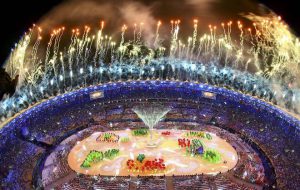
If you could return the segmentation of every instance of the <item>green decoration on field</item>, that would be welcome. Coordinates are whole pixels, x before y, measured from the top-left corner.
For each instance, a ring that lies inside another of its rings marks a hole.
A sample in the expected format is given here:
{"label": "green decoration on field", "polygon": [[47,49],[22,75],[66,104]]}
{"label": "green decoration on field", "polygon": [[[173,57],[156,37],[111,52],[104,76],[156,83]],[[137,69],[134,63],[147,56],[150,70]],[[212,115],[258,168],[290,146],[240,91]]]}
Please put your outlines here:
{"label": "green decoration on field", "polygon": [[129,142],[130,141],[129,137],[121,137],[120,142],[125,143]]}
{"label": "green decoration on field", "polygon": [[140,129],[136,129],[132,131],[132,135],[137,136],[143,136],[148,135],[149,130],[147,129],[142,128]]}
{"label": "green decoration on field", "polygon": [[106,151],[105,152],[93,150],[89,153],[81,165],[82,168],[90,168],[92,164],[97,163],[103,160],[104,158],[111,159],[115,158],[119,153],[119,149],[110,149]]}
{"label": "green decoration on field", "polygon": [[209,140],[213,139],[212,138],[212,136],[208,133],[206,133],[206,138]]}
{"label": "green decoration on field", "polygon": [[221,157],[220,153],[215,150],[211,149],[207,149],[207,151],[206,149],[203,155],[203,159],[207,160],[208,161],[213,163],[217,163],[220,162],[221,158]]}
{"label": "green decoration on field", "polygon": [[145,155],[143,154],[139,154],[137,158],[137,159],[141,164],[145,158]]}
{"label": "green decoration on field", "polygon": [[205,138],[205,133],[201,131],[188,131],[190,132],[186,132],[186,136],[189,137],[196,137]]}

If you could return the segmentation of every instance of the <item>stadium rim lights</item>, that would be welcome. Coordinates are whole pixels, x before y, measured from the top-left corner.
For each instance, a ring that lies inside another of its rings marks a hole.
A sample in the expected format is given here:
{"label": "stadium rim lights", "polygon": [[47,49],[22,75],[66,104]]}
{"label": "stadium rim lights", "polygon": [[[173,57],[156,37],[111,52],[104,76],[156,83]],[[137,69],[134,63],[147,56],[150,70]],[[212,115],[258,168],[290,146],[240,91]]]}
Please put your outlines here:
{"label": "stadium rim lights", "polygon": [[101,98],[105,97],[104,96],[104,92],[102,91],[94,91],[96,92],[91,92],[90,95],[90,99],[93,100]]}
{"label": "stadium rim lights", "polygon": [[216,98],[216,94],[211,92],[205,91],[203,91],[202,94],[203,97],[206,98],[215,100]]}

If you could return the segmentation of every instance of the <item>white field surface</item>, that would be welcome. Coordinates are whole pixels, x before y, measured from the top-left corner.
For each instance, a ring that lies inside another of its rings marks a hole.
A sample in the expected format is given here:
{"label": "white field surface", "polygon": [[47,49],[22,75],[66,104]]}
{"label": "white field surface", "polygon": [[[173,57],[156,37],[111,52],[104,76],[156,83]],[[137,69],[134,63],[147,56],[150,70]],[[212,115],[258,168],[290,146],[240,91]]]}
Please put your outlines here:
{"label": "white field surface", "polygon": [[[95,141],[96,139],[102,132],[96,132],[82,141],[76,143],[68,155],[68,162],[71,169],[79,173],[90,175],[123,176],[133,175],[134,176],[138,175],[142,176],[155,175],[184,175],[207,174],[214,175],[220,172],[222,173],[234,168],[238,160],[238,155],[234,148],[227,142],[214,134],[210,133],[212,137],[211,141],[205,138],[198,138],[204,143],[204,150],[207,148],[211,148],[217,150],[221,155],[221,161],[218,163],[211,163],[201,158],[200,156],[194,157],[187,155],[184,148],[179,147],[177,139],[180,138],[188,138],[185,136],[186,130],[169,130],[172,134],[168,136],[161,135],[162,132],[167,130],[153,130],[153,141],[158,145],[155,147],[148,147],[150,140],[150,135],[137,137],[131,135],[131,130],[127,129],[128,130],[116,131],[105,131],[114,133],[122,137],[129,137],[129,142],[125,143],[119,142],[113,143]],[[140,154],[145,154],[145,160],[149,159],[162,158],[167,168],[162,172],[143,172],[129,171],[126,164],[128,159],[135,159]],[[88,169],[79,167],[91,150],[104,151],[115,148],[120,150],[120,154],[112,160],[106,159],[97,163],[95,163]],[[193,139],[190,136],[189,139]],[[225,160],[228,163],[224,163]]]}

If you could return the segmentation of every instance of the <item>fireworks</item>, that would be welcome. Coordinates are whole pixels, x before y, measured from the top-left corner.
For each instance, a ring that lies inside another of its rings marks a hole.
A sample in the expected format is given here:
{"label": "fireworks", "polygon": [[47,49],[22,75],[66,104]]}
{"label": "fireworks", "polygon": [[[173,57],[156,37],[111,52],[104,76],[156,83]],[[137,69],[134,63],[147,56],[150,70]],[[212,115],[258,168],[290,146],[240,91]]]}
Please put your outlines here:
{"label": "fireworks", "polygon": [[[188,81],[206,83],[231,89],[274,102],[297,112],[299,103],[297,77],[299,73],[300,47],[300,42],[288,29],[280,17],[266,18],[252,15],[246,17],[254,21],[253,26],[247,27],[240,21],[230,21],[215,25],[208,25],[208,33],[200,34],[198,30],[201,25],[201,20],[195,19],[191,21],[193,29],[188,37],[180,36],[180,20],[173,20],[167,25],[158,20],[154,36],[144,36],[146,23],[139,23],[131,25],[123,25],[120,30],[120,39],[114,39],[109,35],[105,34],[105,22],[101,21],[97,32],[93,33],[90,27],[86,26],[81,30],[77,28],[69,31],[63,27],[53,30],[45,47],[43,47],[42,29],[36,26],[29,30],[15,47],[6,65],[6,69],[12,76],[19,75],[20,79],[17,92],[13,97],[6,99],[1,102],[0,114],[3,120],[17,112],[40,100],[51,96],[68,92],[83,87],[109,82],[132,80],[146,80],[151,79]],[[163,27],[170,27],[170,34],[165,37],[167,35],[160,33]],[[67,40],[68,32],[72,36]]]}

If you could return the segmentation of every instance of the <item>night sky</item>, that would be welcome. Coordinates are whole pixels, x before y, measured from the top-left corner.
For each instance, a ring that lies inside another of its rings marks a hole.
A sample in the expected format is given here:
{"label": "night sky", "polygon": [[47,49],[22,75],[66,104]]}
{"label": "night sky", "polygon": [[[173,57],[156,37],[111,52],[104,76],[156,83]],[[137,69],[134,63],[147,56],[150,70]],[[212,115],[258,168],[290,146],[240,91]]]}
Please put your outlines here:
{"label": "night sky", "polygon": [[[21,1],[11,0],[6,2],[1,1],[0,6],[1,23],[0,48],[0,65],[2,64],[9,54],[10,50],[19,39],[30,26],[37,21],[50,10],[57,5],[63,1],[61,0],[25,0]],[[296,10],[297,4],[296,6],[297,1],[290,2],[287,0],[262,0],[258,1],[266,5],[279,15],[281,15],[284,19],[299,36],[300,33],[300,10]]]}

